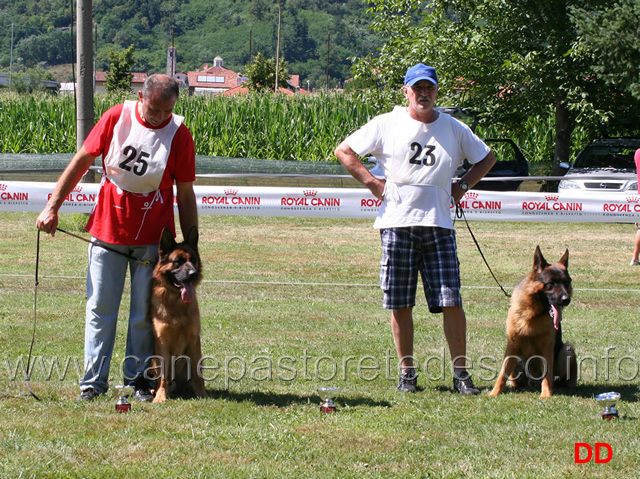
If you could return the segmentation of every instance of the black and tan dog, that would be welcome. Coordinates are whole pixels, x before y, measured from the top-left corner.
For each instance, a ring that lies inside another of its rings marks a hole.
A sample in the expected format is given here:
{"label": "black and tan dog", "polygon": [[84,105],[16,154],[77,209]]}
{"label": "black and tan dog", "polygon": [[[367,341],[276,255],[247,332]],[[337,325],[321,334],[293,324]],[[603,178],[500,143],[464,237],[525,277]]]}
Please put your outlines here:
{"label": "black and tan dog", "polygon": [[200,314],[196,294],[196,287],[202,279],[202,266],[198,251],[198,232],[194,226],[187,235],[183,243],[177,243],[169,230],[163,229],[159,247],[159,260],[154,270],[152,282],[151,316],[155,340],[155,360],[152,369],[159,378],[153,403],[164,402],[171,392],[190,386],[197,397],[207,397],[203,379],[197,368],[202,357],[200,334],[201,328]]}
{"label": "black and tan dog", "polygon": [[570,304],[572,292],[571,280],[568,270],[568,249],[559,261],[554,264],[547,263],[538,246],[535,251],[533,268],[531,272],[517,283],[513,290],[506,323],[507,345],[501,372],[489,396],[496,396],[502,392],[508,379],[512,386],[536,386],[541,382],[541,398],[550,398],[554,387],[575,387],[577,382],[577,362],[573,346],[562,341],[561,322],[563,308]]}

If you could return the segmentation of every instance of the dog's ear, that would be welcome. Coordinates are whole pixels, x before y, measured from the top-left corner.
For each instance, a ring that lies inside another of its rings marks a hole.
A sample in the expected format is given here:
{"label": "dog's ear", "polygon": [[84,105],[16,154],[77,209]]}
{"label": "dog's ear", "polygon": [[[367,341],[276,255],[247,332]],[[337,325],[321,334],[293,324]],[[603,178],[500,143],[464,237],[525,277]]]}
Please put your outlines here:
{"label": "dog's ear", "polygon": [[164,227],[160,238],[159,251],[159,255],[162,256],[166,254],[175,248],[176,242],[170,230]]}
{"label": "dog's ear", "polygon": [[565,252],[559,261],[559,263],[563,265],[566,269],[568,269],[569,251],[570,250],[566,249]]}
{"label": "dog's ear", "polygon": [[197,251],[198,247],[199,235],[197,226],[192,226],[187,235],[185,238],[185,242],[188,244]]}
{"label": "dog's ear", "polygon": [[533,270],[538,273],[541,273],[549,264],[545,259],[542,254],[539,245],[536,248],[534,255],[534,261]]}

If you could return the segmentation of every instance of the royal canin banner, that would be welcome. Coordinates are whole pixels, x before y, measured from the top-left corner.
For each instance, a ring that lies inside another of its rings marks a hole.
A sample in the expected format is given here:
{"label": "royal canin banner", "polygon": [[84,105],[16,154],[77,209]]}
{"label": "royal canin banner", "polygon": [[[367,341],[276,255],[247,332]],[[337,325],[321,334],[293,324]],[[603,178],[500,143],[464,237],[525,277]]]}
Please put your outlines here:
{"label": "royal canin banner", "polygon": [[[194,186],[200,215],[230,215],[263,216],[365,218],[375,218],[381,202],[363,188],[311,188]],[[465,194],[460,203],[468,220],[481,221],[572,222],[599,222],[640,223],[640,195],[622,195],[618,194],[581,196],[575,194],[563,195],[555,193],[499,192],[472,190]],[[17,182],[0,182],[0,211],[24,211],[39,212],[44,208],[54,188],[55,183]],[[99,184],[89,183],[80,183],[64,202],[60,212],[90,213],[97,198]],[[456,213],[452,207],[452,216]]]}

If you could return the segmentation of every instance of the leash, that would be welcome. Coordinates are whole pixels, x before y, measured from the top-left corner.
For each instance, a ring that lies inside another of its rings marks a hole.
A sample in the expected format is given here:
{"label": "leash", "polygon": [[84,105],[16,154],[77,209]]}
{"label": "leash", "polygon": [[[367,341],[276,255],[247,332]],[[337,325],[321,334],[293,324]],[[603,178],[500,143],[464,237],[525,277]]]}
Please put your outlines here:
{"label": "leash", "polygon": [[58,227],[56,230],[75,238],[93,245],[107,250],[125,257],[132,261],[134,261],[144,266],[148,266],[152,265],[152,261],[143,261],[130,255],[114,249],[108,246],[93,241],[74,234],[67,231],[63,229]]}
{"label": "leash", "polygon": [[39,265],[40,245],[40,231],[38,228],[36,255],[35,275],[34,294],[34,312],[32,336],[29,351],[26,370],[26,376],[25,380],[27,388],[31,396],[40,401],[38,397],[32,390],[30,386],[31,367],[31,361],[33,348],[35,341],[37,318],[37,292],[39,283],[38,276]]}
{"label": "leash", "polygon": [[[35,341],[37,321],[37,296],[39,281],[39,268],[40,246],[40,234],[41,230],[37,229],[36,256],[35,273],[34,296],[34,312],[32,334],[29,350],[26,368],[26,375],[25,380],[26,386],[31,396],[40,402],[40,399],[32,390],[30,386],[30,379],[32,371],[31,366],[32,353]],[[125,257],[142,265],[149,266],[153,263],[150,261],[143,261],[134,257],[131,255],[121,252],[107,246],[84,238],[69,232],[61,228],[56,229],[68,235]]]}
{"label": "leash", "polygon": [[464,210],[460,204],[456,204],[456,210],[455,214],[456,218],[463,218],[469,232],[483,260],[493,278],[507,298],[510,298],[510,294],[505,291],[505,290],[496,277],[487,261],[475,236],[472,231],[468,222],[465,215]]}

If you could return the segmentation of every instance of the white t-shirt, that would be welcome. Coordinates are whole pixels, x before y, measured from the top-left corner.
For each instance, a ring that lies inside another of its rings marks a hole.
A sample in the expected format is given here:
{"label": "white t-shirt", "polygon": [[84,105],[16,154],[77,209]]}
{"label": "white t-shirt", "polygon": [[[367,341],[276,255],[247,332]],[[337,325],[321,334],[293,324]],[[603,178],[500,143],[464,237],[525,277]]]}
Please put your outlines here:
{"label": "white t-shirt", "polygon": [[451,183],[457,169],[466,158],[473,165],[489,155],[490,148],[473,133],[468,126],[447,114],[440,112],[437,120],[431,123],[423,123],[411,118],[406,107],[397,106],[391,112],[377,116],[347,138],[346,142],[358,156],[375,155],[387,182],[384,198],[374,224],[376,229],[413,226],[435,226],[453,229],[450,211],[451,201]]}

